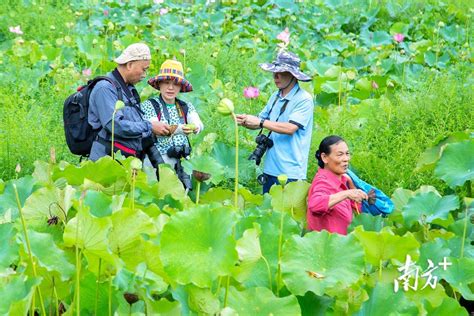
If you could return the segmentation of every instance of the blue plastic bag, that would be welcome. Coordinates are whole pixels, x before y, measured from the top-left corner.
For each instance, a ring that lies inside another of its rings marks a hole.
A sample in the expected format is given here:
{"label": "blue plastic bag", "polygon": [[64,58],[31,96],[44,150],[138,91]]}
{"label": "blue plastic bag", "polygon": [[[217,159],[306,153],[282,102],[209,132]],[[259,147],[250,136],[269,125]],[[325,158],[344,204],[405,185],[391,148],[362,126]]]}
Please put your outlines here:
{"label": "blue plastic bag", "polygon": [[347,174],[352,180],[352,181],[357,188],[362,190],[368,194],[370,190],[374,189],[376,199],[374,204],[369,204],[369,202],[365,200],[362,201],[362,212],[367,213],[374,215],[381,215],[385,216],[393,212],[394,205],[390,198],[385,195],[382,191],[360,179],[355,173],[348,169]]}

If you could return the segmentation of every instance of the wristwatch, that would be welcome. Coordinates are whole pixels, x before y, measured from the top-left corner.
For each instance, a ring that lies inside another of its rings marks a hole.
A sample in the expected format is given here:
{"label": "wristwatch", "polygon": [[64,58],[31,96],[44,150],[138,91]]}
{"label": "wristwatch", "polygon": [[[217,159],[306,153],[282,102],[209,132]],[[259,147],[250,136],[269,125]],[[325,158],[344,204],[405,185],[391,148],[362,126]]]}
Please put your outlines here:
{"label": "wristwatch", "polygon": [[260,121],[259,127],[262,128],[263,128],[263,125],[265,120],[263,117]]}

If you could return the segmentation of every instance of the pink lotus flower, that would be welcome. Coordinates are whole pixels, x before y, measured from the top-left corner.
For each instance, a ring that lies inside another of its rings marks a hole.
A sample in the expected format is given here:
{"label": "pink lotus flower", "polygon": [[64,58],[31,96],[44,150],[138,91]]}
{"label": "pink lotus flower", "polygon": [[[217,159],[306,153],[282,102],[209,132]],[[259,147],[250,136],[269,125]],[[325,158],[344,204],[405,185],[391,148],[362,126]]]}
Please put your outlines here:
{"label": "pink lotus flower", "polygon": [[372,81],[372,85],[371,83],[373,89],[378,89],[379,88],[378,84],[374,81]]}
{"label": "pink lotus flower", "polygon": [[399,43],[403,41],[405,37],[403,34],[399,33],[398,33],[394,35],[393,38],[395,41]]}
{"label": "pink lotus flower", "polygon": [[109,11],[106,9],[104,9],[103,12],[104,16],[108,16],[109,15]]}
{"label": "pink lotus flower", "polygon": [[259,95],[259,89],[257,87],[253,87],[249,86],[244,89],[244,97],[248,99],[250,99],[257,98]]}
{"label": "pink lotus flower", "polygon": [[285,43],[285,44],[289,44],[290,40],[290,32],[288,28],[285,28],[276,38],[281,41]]}
{"label": "pink lotus flower", "polygon": [[22,35],[23,33],[19,25],[14,27],[9,27],[9,31],[13,33],[18,35]]}
{"label": "pink lotus flower", "polygon": [[82,74],[87,77],[91,76],[92,73],[90,68],[87,68],[82,70]]}
{"label": "pink lotus flower", "polygon": [[160,15],[164,15],[168,13],[170,11],[166,8],[161,8],[159,12]]}

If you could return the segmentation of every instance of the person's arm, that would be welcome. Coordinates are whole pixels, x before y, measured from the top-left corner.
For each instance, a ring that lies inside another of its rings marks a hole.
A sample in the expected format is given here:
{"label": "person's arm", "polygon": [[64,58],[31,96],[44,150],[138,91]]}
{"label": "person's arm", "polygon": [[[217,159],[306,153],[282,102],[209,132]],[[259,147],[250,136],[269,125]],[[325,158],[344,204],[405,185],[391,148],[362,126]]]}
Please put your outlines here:
{"label": "person's arm", "polygon": [[331,194],[331,187],[328,183],[322,182],[318,182],[311,190],[308,199],[308,211],[309,211],[316,215],[319,214],[329,213],[336,205],[346,199],[350,199],[356,202],[360,202],[364,199],[367,199],[367,195],[363,191],[358,189],[354,189],[346,190]]}

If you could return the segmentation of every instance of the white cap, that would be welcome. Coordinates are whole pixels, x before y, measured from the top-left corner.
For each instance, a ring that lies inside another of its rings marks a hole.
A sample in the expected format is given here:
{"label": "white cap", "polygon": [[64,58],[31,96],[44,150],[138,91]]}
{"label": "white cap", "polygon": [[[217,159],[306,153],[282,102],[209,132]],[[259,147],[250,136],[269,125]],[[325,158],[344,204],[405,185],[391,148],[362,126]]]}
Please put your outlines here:
{"label": "white cap", "polygon": [[131,61],[142,60],[151,60],[151,55],[149,47],[146,44],[142,43],[134,43],[125,48],[121,55],[114,60],[117,64],[125,64]]}

